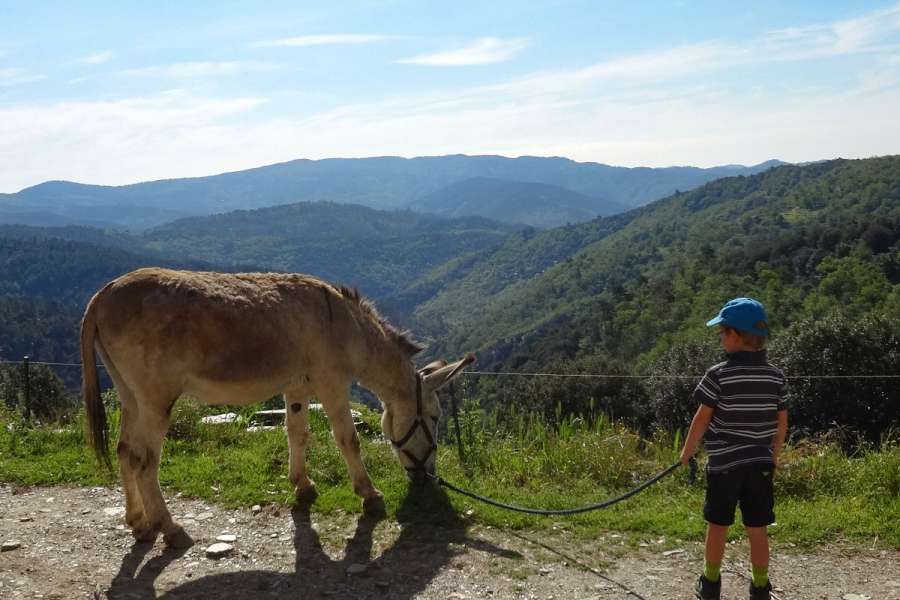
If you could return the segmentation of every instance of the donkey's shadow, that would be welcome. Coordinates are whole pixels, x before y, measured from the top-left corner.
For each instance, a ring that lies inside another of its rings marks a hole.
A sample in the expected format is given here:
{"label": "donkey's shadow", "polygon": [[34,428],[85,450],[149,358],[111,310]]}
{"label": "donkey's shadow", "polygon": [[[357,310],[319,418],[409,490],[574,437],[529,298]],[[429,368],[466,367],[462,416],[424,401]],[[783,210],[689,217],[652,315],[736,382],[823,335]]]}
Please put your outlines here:
{"label": "donkey's shadow", "polygon": [[[226,600],[255,598],[288,599],[326,598],[333,599],[385,598],[403,600],[420,594],[457,553],[460,545],[507,557],[520,557],[519,553],[467,536],[467,524],[457,516],[443,490],[429,487],[423,490],[410,489],[398,510],[397,519],[403,528],[394,544],[377,557],[372,558],[373,532],[380,519],[363,515],[358,520],[354,535],[348,540],[343,557],[334,560],[325,552],[317,532],[313,529],[308,506],[297,506],[292,512],[296,558],[293,573],[259,570],[243,571],[205,576],[180,585],[165,592],[159,599],[172,600],[184,598]],[[166,549],[139,567],[153,547],[148,544],[135,544],[123,560],[119,571],[106,595],[110,600],[141,599],[156,599],[155,581],[170,563],[182,556],[185,552]]]}

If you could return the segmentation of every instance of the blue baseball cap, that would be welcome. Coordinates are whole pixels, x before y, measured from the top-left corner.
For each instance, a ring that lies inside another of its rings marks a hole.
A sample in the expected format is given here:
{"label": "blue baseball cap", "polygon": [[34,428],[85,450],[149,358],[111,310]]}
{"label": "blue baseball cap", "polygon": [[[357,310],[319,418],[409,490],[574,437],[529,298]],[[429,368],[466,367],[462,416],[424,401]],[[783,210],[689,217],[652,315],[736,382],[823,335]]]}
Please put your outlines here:
{"label": "blue baseball cap", "polygon": [[728,301],[722,308],[717,316],[707,322],[707,327],[722,324],[732,328],[759,336],[768,336],[768,321],[764,306],[758,301],[750,298],[740,297]]}

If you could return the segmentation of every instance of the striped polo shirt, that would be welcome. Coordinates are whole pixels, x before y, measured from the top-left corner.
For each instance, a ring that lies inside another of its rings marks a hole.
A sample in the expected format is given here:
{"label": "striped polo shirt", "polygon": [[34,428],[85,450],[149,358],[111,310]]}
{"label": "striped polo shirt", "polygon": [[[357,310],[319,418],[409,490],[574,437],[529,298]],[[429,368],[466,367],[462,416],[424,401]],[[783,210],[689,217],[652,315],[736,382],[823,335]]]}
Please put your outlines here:
{"label": "striped polo shirt", "polygon": [[777,412],[786,408],[784,397],[786,378],[781,370],[767,362],[766,350],[756,351],[742,351],[730,354],[727,361],[711,366],[697,386],[693,395],[694,400],[714,409],[712,419],[704,436],[704,444],[708,457],[708,472],[722,472],[750,464],[774,464],[772,456],[772,444],[777,431]]}

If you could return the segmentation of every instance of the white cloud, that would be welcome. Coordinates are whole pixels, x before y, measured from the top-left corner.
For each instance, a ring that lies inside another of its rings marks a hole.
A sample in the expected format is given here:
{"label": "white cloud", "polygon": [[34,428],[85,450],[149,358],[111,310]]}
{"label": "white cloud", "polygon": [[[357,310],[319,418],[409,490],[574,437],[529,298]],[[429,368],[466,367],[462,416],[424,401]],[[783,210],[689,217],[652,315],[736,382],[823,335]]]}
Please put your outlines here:
{"label": "white cloud", "polygon": [[0,87],[9,87],[33,82],[45,79],[43,75],[32,73],[16,68],[0,68]]}
{"label": "white cloud", "polygon": [[[0,190],[9,191],[50,179],[70,179],[92,183],[117,184],[153,179],[204,175],[300,158],[433,155],[453,153],[561,155],[580,160],[635,166],[750,164],[775,157],[791,161],[899,153],[900,53],[889,46],[900,27],[889,12],[880,11],[849,21],[768,32],[741,44],[717,40],[610,58],[580,68],[545,71],[488,86],[423,91],[380,98],[365,97],[317,114],[303,113],[303,102],[274,118],[256,110],[263,102],[261,98],[208,99],[176,91],[146,99],[0,107]],[[713,73],[743,66],[808,60],[811,67],[827,66],[834,57],[862,54],[860,66],[842,89],[798,81],[779,81],[776,89],[767,81],[719,84]],[[159,74],[219,74],[240,68],[213,66],[244,63],[184,63],[157,68]]]}
{"label": "white cloud", "polygon": [[517,55],[529,45],[529,41],[524,38],[503,39],[491,37],[477,39],[465,47],[441,52],[420,55],[395,61],[399,63],[435,66],[453,66],[478,65],[502,62],[510,59]]}
{"label": "white cloud", "polygon": [[76,60],[80,63],[90,65],[95,65],[105,63],[112,59],[113,55],[112,51],[104,51],[84,56]]}
{"label": "white cloud", "polygon": [[837,38],[835,46],[838,50],[848,52],[864,50],[900,29],[900,3],[887,9],[871,12],[857,18],[841,21],[834,24],[833,29]]}
{"label": "white cloud", "polygon": [[322,35],[311,35],[299,36],[259,42],[252,44],[253,47],[303,47],[325,45],[348,45],[365,44],[378,42],[389,41],[397,38],[393,36],[370,34],[324,34]]}
{"label": "white cloud", "polygon": [[126,76],[188,78],[227,76],[251,72],[266,71],[277,69],[277,65],[268,62],[258,61],[227,61],[223,62],[187,62],[122,70],[118,74]]}
{"label": "white cloud", "polygon": [[193,97],[176,90],[151,97],[89,102],[59,102],[50,104],[0,107],[0,162],[4,167],[0,172],[0,190],[11,191],[49,179],[69,179],[78,181],[116,184],[141,180],[205,174],[246,165],[234,162],[236,157],[252,160],[252,154],[239,150],[248,143],[241,128],[224,126],[228,118],[251,113],[265,102],[264,98],[248,97],[219,100]]}

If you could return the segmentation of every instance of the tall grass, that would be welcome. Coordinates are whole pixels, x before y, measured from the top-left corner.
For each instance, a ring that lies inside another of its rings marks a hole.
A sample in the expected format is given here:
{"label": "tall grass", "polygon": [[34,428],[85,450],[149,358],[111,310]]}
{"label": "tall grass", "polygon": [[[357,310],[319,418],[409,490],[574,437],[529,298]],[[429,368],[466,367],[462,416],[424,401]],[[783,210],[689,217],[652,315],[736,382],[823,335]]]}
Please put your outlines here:
{"label": "tall grass", "polygon": [[[522,414],[501,424],[470,404],[460,414],[465,463],[460,460],[455,435],[449,435],[438,451],[439,473],[454,484],[508,503],[545,508],[566,508],[601,501],[632,488],[677,460],[682,440],[680,433],[658,432],[647,439],[603,416],[591,420],[560,415],[554,428],[535,415]],[[797,442],[784,450],[776,481],[778,524],[771,529],[774,540],[809,545],[842,538],[900,546],[900,444],[895,437],[886,439],[878,448],[863,446],[849,456],[838,439]],[[293,494],[288,478],[288,452],[283,429],[248,433],[246,427],[256,407],[243,408],[234,424],[206,425],[199,418],[211,410],[185,398],[176,405],[171,431],[164,446],[160,478],[168,493],[178,492],[229,506],[292,502]],[[623,530],[637,536],[667,536],[671,539],[701,539],[704,531],[702,512],[704,481],[689,485],[685,468],[637,496],[606,510],[570,517],[543,518],[504,511],[450,493],[450,500],[457,511],[483,523],[511,527],[551,527],[563,521],[574,535],[589,537],[601,529]],[[63,427],[28,427],[12,413],[0,410],[0,480],[25,484],[115,485],[117,474],[99,469],[85,446],[81,420]],[[313,509],[323,513],[360,511],[359,499],[354,496],[343,459],[331,439],[329,424],[322,414],[311,412],[312,435],[306,461],[321,494]],[[376,485],[385,493],[390,514],[409,492],[404,473],[387,442],[376,432],[362,435],[364,461]],[[379,431],[379,415],[357,405],[372,432]],[[110,427],[114,432],[118,418],[113,397],[108,397]]]}

